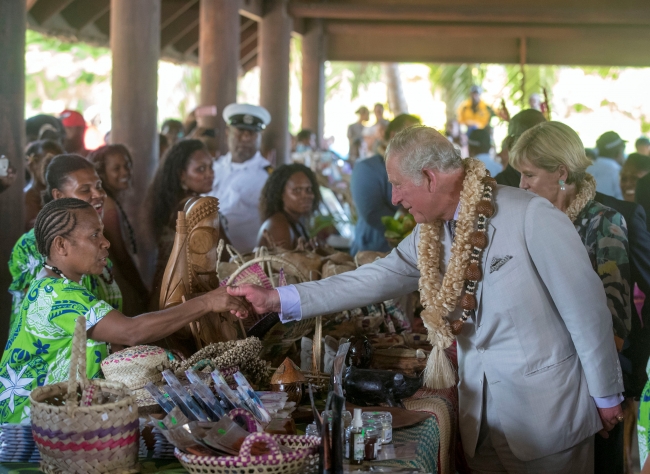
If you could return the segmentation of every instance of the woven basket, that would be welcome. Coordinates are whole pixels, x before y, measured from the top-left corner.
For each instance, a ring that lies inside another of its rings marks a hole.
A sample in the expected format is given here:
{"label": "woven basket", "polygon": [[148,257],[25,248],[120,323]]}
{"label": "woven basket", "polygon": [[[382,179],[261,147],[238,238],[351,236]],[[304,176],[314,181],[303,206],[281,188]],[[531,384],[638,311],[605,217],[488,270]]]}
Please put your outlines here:
{"label": "woven basket", "polygon": [[[189,473],[196,474],[248,474],[252,473],[267,474],[315,474],[318,470],[319,458],[318,453],[319,437],[309,436],[283,435],[271,435],[267,433],[253,433],[246,438],[241,447],[239,456],[201,456],[186,454],[176,449],[175,456]],[[251,447],[256,443],[265,443],[269,448],[270,454],[255,456],[250,455]],[[278,443],[294,449],[292,453],[281,453]]]}
{"label": "woven basket", "polygon": [[[46,473],[113,473],[136,472],[139,438],[138,410],[135,400],[123,383],[87,379],[86,368],[86,319],[79,316],[73,338],[69,377],[68,381],[36,388],[30,393],[32,429],[34,440],[41,454],[41,470]],[[101,393],[118,396],[115,403],[97,404],[97,398]],[[80,402],[79,391],[88,393],[88,399]]]}

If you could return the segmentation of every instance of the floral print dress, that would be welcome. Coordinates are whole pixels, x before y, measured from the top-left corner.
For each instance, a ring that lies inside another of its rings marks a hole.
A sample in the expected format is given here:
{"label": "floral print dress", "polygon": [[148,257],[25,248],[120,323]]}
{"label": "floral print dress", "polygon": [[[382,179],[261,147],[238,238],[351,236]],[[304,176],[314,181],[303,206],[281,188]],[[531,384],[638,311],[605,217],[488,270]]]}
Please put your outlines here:
{"label": "floral print dress", "polygon": [[[18,423],[30,417],[29,393],[35,388],[47,384],[54,384],[68,379],[73,336],[77,318],[83,315],[87,321],[86,326],[89,330],[114,308],[103,300],[99,299],[86,288],[75,282],[61,278],[47,277],[32,281],[18,313],[13,319],[8,341],[0,363],[0,423]],[[107,344],[88,339],[87,344],[87,377],[97,378],[101,375],[100,363],[107,355]]]}
{"label": "floral print dress", "polygon": [[[19,238],[12,251],[9,262],[9,269],[13,280],[8,290],[12,295],[12,311],[10,321],[10,327],[20,311],[22,302],[29,286],[41,270],[46,260],[38,251],[33,228]],[[107,258],[107,264],[102,275],[83,275],[82,283],[93,295],[109,304],[118,311],[122,312],[122,294],[112,275],[112,262]]]}

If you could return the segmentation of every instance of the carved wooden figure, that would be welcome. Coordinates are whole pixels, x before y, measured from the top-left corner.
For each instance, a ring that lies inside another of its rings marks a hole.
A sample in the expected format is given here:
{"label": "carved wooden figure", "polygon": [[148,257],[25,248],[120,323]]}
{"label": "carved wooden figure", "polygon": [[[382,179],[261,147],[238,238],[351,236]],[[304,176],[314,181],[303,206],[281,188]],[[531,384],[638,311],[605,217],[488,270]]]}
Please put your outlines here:
{"label": "carved wooden figure", "polygon": [[[190,198],[184,206],[184,212],[179,212],[174,246],[164,274],[161,288],[160,305],[161,309],[177,305],[199,294],[218,288],[219,282],[217,275],[217,248],[219,240],[219,213],[218,200],[213,197]],[[211,343],[235,339],[239,337],[237,323],[229,313],[206,315],[166,340],[166,345],[171,349],[177,350],[187,356]]]}

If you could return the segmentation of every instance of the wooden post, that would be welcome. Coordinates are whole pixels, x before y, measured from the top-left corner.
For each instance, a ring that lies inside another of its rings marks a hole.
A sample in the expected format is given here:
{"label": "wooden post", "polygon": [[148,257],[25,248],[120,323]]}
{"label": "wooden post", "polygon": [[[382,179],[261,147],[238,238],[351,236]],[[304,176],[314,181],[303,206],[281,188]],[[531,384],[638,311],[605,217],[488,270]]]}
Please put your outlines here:
{"label": "wooden post", "polygon": [[12,186],[0,195],[0,273],[0,344],[4,347],[8,331],[8,327],[11,310],[11,296],[7,291],[12,280],[7,265],[13,246],[24,231],[24,200],[23,196],[24,178],[24,139],[25,124],[24,120],[25,88],[25,58],[26,4],[23,0],[0,0],[0,82],[0,155],[5,155],[15,169],[17,177]]}
{"label": "wooden post", "polygon": [[324,71],[325,53],[326,49],[323,20],[317,19],[309,23],[302,42],[302,128],[312,130],[316,135],[319,148],[322,144],[324,129],[325,75]]}
{"label": "wooden post", "polygon": [[237,94],[237,83],[239,63],[240,33],[239,0],[201,0],[200,7],[199,48],[199,63],[201,71],[201,105],[208,106],[217,105],[218,142],[221,154],[225,154],[228,150],[225,134],[226,123],[220,118],[224,108],[230,104],[236,102]]}
{"label": "wooden post", "polygon": [[288,0],[270,0],[266,2],[267,8],[260,24],[260,41],[259,45],[260,53],[260,104],[271,113],[271,122],[263,134],[262,141],[262,152],[278,165],[289,161],[290,142],[289,135],[289,84],[290,44],[293,21],[287,11]]}
{"label": "wooden post", "polygon": [[160,55],[160,26],[161,0],[111,0],[110,34],[113,59],[112,76],[112,119],[111,142],[125,144],[131,152],[134,160],[132,189],[126,200],[126,210],[135,226],[139,243],[141,268],[145,282],[152,274],[151,248],[144,239],[147,234],[142,209],[147,190],[158,164],[159,143],[157,121],[157,77],[158,59]]}

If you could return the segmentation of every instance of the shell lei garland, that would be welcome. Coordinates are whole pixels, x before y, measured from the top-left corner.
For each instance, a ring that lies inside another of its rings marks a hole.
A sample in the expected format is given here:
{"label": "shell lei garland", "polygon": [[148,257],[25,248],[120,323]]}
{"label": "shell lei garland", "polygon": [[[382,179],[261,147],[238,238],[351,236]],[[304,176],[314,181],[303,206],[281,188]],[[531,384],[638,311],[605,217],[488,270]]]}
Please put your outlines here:
{"label": "shell lei garland", "polygon": [[594,177],[587,173],[584,180],[580,185],[575,199],[571,203],[565,212],[565,213],[573,223],[578,216],[589,202],[595,198],[596,192],[596,182]]}
{"label": "shell lei garland", "polygon": [[[428,388],[439,389],[451,387],[456,383],[455,374],[451,363],[444,352],[453,342],[455,333],[461,332],[462,323],[476,306],[474,294],[477,281],[481,279],[479,260],[481,251],[487,246],[486,221],[495,212],[491,201],[493,189],[496,189],[496,182],[489,175],[483,163],[475,159],[469,158],[463,161],[466,174],[460,196],[460,210],[456,226],[455,238],[451,248],[451,255],[444,277],[441,282],[440,260],[442,252],[440,238],[443,222],[438,220],[431,224],[422,224],[420,230],[420,241],[418,245],[418,266],[421,273],[419,285],[421,299],[424,309],[421,315],[428,332],[428,338],[433,347],[428,359],[424,374],[424,383]],[[465,280],[469,281],[466,294],[463,300],[464,313],[462,319],[453,323],[453,328],[445,317],[456,308]],[[474,229],[478,217],[478,230]]]}

